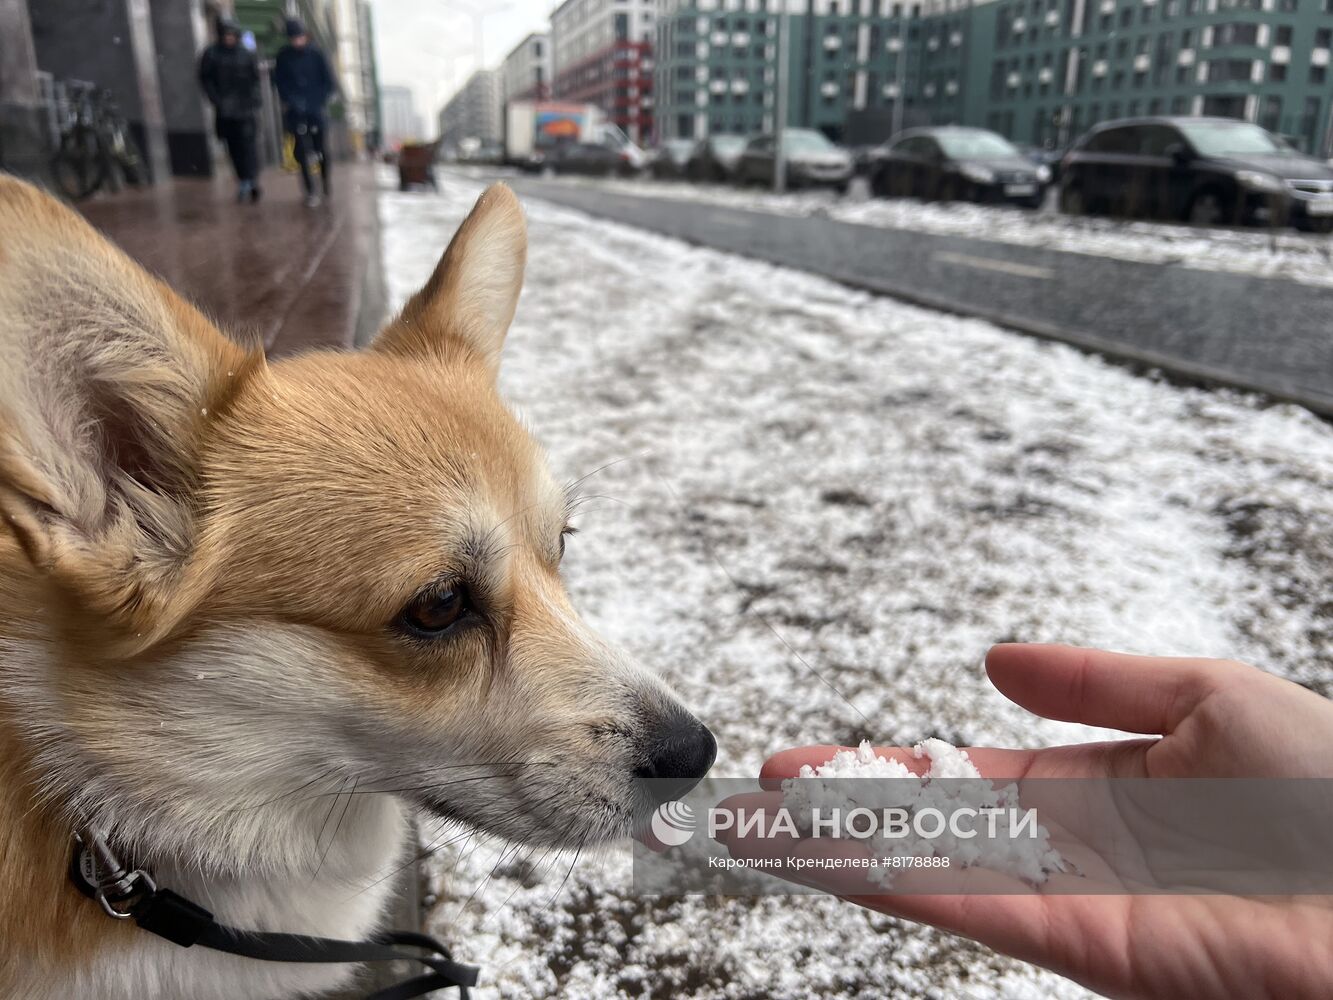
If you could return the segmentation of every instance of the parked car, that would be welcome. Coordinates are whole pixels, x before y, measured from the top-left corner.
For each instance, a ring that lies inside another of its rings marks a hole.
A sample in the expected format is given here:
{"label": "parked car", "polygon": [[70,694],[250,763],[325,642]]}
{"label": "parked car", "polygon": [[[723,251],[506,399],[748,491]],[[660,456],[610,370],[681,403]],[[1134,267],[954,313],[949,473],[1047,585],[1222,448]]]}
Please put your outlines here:
{"label": "parked car", "polygon": [[689,158],[686,170],[689,180],[704,182],[723,182],[733,180],[736,176],[740,159],[746,147],[746,137],[730,135],[711,135],[695,144]]}
{"label": "parked car", "polygon": [[[853,175],[854,165],[849,153],[833,143],[818,131],[806,129],[785,129],[782,134],[784,156],[786,161],[787,181],[790,187],[829,186],[845,191]],[[775,168],[775,137],[772,133],[753,137],[747,143],[738,163],[737,180],[741,183],[773,184]]]}
{"label": "parked car", "polygon": [[649,169],[653,177],[659,179],[680,179],[685,177],[686,167],[694,147],[690,140],[668,140],[653,152],[649,160]]}
{"label": "parked car", "polygon": [[1034,207],[1040,205],[1051,172],[1043,166],[1032,162],[1004,137],[984,129],[952,126],[909,129],[894,137],[881,154],[871,159],[871,192],[882,197],[914,197],[929,200],[961,200],[979,202],[1010,202]]}
{"label": "parked car", "polygon": [[1049,174],[1049,183],[1058,183],[1060,165],[1067,152],[1063,149],[1029,145],[1019,145],[1019,149],[1026,158],[1035,165],[1045,167]]}
{"label": "parked car", "polygon": [[1185,221],[1195,224],[1293,224],[1300,228],[1322,231],[1333,229],[1333,168],[1322,161],[1301,154],[1284,141],[1256,125],[1232,119],[1201,117],[1157,117],[1110,121],[1093,128],[1076,143],[1062,164],[1061,209],[1071,214],[1111,214]]}
{"label": "parked car", "polygon": [[578,143],[563,144],[546,157],[544,165],[557,174],[569,174],[599,176],[633,176],[639,172],[632,156],[625,149],[615,149],[599,143]]}

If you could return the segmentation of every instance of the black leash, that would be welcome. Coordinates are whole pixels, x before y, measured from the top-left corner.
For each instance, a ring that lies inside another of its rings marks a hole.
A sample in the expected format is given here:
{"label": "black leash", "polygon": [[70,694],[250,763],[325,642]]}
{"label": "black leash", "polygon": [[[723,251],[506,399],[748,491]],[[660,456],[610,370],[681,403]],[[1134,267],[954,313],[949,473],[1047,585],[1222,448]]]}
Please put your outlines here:
{"label": "black leash", "polygon": [[348,941],[288,933],[243,931],[218,923],[208,910],[168,889],[159,888],[151,876],[142,869],[126,870],[102,836],[88,831],[75,834],[75,847],[69,877],[81,893],[98,902],[109,916],[122,920],[131,919],[141,928],[182,947],[200,946],[259,961],[307,963],[358,963],[408,960],[425,966],[432,971],[371,994],[364,1000],[409,1000],[439,989],[458,988],[460,1000],[468,1000],[470,987],[477,985],[478,968],[455,962],[444,945],[428,935],[409,932],[384,932],[364,941]]}

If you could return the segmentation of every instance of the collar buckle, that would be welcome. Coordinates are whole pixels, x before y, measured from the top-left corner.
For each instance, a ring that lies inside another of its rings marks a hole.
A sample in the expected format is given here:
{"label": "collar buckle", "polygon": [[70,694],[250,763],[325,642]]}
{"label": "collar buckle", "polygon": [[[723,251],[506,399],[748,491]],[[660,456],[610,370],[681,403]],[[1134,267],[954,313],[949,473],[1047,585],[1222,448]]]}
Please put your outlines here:
{"label": "collar buckle", "polygon": [[110,847],[104,835],[94,829],[74,831],[73,837],[77,846],[71,873],[80,891],[93,897],[110,917],[120,920],[133,918],[135,906],[157,892],[157,884],[149,873],[142,869],[127,870]]}

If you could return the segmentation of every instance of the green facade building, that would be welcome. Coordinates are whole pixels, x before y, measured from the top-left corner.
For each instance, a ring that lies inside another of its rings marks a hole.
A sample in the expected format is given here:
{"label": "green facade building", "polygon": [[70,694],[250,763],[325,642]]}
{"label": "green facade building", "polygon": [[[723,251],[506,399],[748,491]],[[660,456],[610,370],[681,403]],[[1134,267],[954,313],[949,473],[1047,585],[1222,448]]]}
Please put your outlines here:
{"label": "green facade building", "polygon": [[[836,140],[858,145],[882,140],[897,128],[921,124],[968,124],[992,128],[1018,142],[1061,147],[1099,120],[1143,114],[1210,114],[1256,121],[1308,150],[1327,155],[1333,142],[1333,83],[1329,58],[1333,41],[1333,0],[925,0],[916,4],[873,0],[787,0],[787,41],[790,64],[787,118],[789,125],[819,128]],[[782,0],[664,0],[657,26],[657,118],[662,139],[769,130],[774,122]]]}

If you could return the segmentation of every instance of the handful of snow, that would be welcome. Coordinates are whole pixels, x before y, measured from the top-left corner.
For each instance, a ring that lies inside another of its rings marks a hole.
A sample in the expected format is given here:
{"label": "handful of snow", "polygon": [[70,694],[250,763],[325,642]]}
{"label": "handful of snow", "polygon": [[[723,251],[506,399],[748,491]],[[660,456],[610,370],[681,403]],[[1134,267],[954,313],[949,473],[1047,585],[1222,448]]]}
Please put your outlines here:
{"label": "handful of snow", "polygon": [[[1050,845],[1049,833],[1020,807],[1018,788],[1013,782],[998,789],[981,775],[964,751],[934,737],[914,746],[913,755],[930,761],[928,772],[918,777],[899,761],[879,756],[868,742],[862,742],[856,751],[841,750],[819,767],[803,766],[798,777],[783,781],[784,804],[803,834],[819,833],[815,820],[866,809],[878,817],[891,815],[898,818],[891,833],[883,828],[864,841],[878,861],[868,874],[871,880],[888,888],[897,869],[911,867],[979,866],[1039,884],[1064,867],[1060,854]],[[944,865],[913,864],[909,859],[948,859]],[[855,781],[846,779],[898,779]]]}

